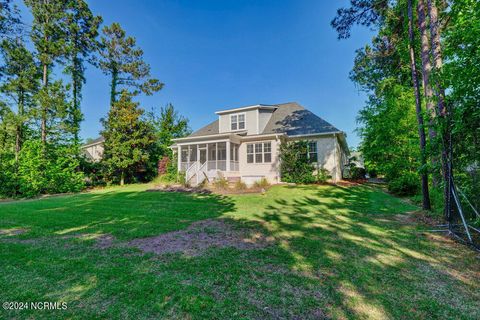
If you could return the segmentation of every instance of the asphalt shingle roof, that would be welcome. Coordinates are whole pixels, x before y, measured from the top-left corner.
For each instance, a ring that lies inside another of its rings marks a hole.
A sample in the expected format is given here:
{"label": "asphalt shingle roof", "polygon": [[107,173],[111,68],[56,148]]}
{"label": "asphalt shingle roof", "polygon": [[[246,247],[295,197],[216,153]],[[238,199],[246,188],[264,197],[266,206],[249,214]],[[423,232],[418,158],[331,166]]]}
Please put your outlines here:
{"label": "asphalt shingle roof", "polygon": [[[269,121],[261,134],[265,134],[284,133],[288,135],[299,135],[323,133],[334,132],[338,132],[339,130],[329,123],[295,102],[274,105],[278,108],[273,113]],[[189,137],[205,136],[219,133],[219,121],[217,120],[192,133]]]}

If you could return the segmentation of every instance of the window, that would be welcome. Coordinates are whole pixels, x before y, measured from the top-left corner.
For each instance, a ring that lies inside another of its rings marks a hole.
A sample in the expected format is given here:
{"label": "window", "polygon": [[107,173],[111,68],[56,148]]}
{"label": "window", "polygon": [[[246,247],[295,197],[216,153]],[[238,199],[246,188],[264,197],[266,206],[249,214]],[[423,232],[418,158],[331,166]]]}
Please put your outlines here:
{"label": "window", "polygon": [[272,158],[271,149],[271,142],[263,142],[265,143],[261,143],[247,144],[247,163],[267,163],[271,162]]}
{"label": "window", "polygon": [[307,156],[310,162],[318,162],[317,143],[316,141],[312,141],[308,143],[308,152]]}
{"label": "window", "polygon": [[245,129],[245,114],[235,114],[237,115],[232,115],[230,116],[231,124],[231,130],[233,131],[237,130],[241,130]]}
{"label": "window", "polygon": [[253,163],[254,161],[254,145],[252,144],[247,144],[247,163]]}

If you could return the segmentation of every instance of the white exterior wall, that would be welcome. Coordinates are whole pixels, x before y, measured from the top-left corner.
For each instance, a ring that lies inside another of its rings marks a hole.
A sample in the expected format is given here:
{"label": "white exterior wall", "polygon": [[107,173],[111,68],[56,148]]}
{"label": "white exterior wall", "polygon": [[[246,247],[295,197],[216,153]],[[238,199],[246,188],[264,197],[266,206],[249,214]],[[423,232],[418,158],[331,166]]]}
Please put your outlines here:
{"label": "white exterior wall", "polygon": [[104,147],[103,142],[101,143],[99,143],[92,145],[87,146],[82,148],[82,150],[90,156],[93,161],[100,161],[102,158],[104,150]]}
{"label": "white exterior wall", "polygon": [[343,152],[339,143],[337,136],[328,136],[315,139],[317,141],[318,161],[318,168],[321,169],[322,168],[328,170],[331,176],[333,181],[341,180],[342,176],[342,168],[343,166],[342,161],[343,157],[342,154]]}
{"label": "white exterior wall", "polygon": [[224,114],[219,115],[219,133],[231,132],[230,116],[236,114],[245,114],[246,123],[244,129],[236,131],[243,131],[247,130],[247,134],[250,135],[258,134],[258,118],[257,114],[258,110],[254,109],[245,111],[235,112]]}
{"label": "white exterior wall", "polygon": [[[264,176],[271,184],[280,182],[279,171],[279,154],[280,140],[263,140],[259,139],[241,143],[239,149],[239,173],[242,178],[245,182],[252,180],[259,180]],[[258,142],[271,142],[272,152],[272,161],[269,163],[247,163],[247,144]]]}
{"label": "white exterior wall", "polygon": [[262,109],[258,109],[258,132],[261,133],[265,128],[272,115],[273,111],[271,110]]}

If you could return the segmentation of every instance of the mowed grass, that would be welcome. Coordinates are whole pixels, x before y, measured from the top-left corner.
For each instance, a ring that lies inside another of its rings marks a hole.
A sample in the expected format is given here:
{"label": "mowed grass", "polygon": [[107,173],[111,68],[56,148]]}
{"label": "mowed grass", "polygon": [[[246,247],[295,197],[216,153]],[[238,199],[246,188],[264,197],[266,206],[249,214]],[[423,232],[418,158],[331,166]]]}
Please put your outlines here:
{"label": "mowed grass", "polygon": [[[0,311],[0,318],[64,319],[323,319],[480,319],[480,259],[477,253],[440,236],[423,232],[427,227],[410,220],[411,212],[419,209],[368,186],[346,187],[320,186],[279,186],[271,188],[265,195],[255,194],[228,196],[154,192],[145,192],[149,185],[132,185],[76,195],[0,204],[0,290],[0,301],[59,301],[67,303],[69,309],[48,311]],[[274,239],[270,246],[253,250],[212,247],[199,256],[177,253],[157,255],[124,245],[133,239],[153,236],[186,228],[196,220],[228,218],[241,228],[248,228]],[[114,236],[114,246],[100,249],[94,240],[103,235]],[[24,230],[23,234],[16,234],[15,230]]]}

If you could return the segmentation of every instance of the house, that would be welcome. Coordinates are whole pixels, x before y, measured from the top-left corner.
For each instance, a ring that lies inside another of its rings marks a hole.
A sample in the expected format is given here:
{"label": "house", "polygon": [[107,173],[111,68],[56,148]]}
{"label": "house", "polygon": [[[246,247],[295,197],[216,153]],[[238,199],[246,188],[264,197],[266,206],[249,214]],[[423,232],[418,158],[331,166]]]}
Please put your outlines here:
{"label": "house", "polygon": [[105,139],[103,137],[99,137],[99,138],[89,141],[86,144],[82,145],[81,150],[84,155],[91,161],[96,162],[101,160],[103,155],[104,149],[104,143]]}
{"label": "house", "polygon": [[281,182],[281,178],[279,162],[279,146],[283,141],[294,140],[305,140],[309,142],[309,156],[317,169],[323,168],[329,172],[333,181],[339,181],[342,177],[343,168],[347,161],[348,149],[345,133],[295,102],[272,105],[260,104],[225,110],[215,112],[218,119],[186,137],[174,139],[173,151],[178,155],[178,170],[185,172],[186,178],[193,186],[207,179],[213,179],[217,177],[223,177],[233,180],[240,179],[248,185],[252,185],[255,181],[265,178],[272,184]]}

